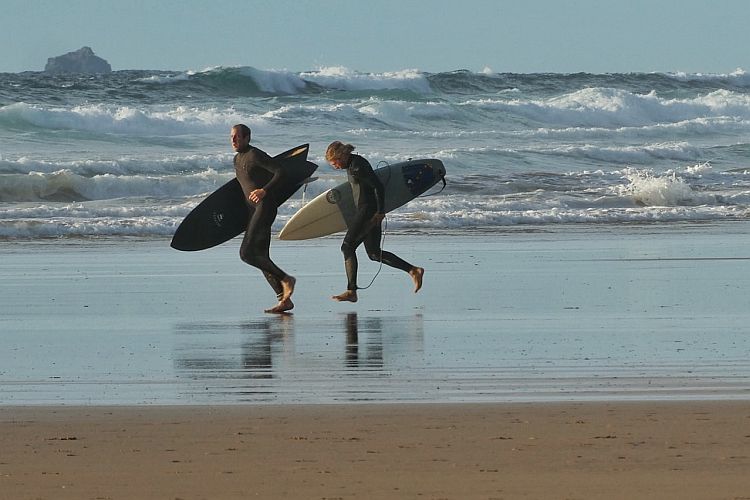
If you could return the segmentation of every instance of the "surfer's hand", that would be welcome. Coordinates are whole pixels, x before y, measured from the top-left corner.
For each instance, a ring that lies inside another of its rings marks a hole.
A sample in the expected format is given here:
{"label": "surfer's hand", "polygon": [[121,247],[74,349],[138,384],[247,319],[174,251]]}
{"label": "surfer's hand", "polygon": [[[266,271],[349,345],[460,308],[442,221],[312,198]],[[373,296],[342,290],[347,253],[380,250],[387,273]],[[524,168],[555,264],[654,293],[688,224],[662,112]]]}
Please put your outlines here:
{"label": "surfer's hand", "polygon": [[265,197],[266,193],[265,189],[261,188],[253,190],[249,195],[249,198],[251,202],[257,203],[259,202]]}
{"label": "surfer's hand", "polygon": [[376,213],[373,217],[372,222],[376,224],[378,224],[382,222],[385,217],[385,214],[381,213]]}

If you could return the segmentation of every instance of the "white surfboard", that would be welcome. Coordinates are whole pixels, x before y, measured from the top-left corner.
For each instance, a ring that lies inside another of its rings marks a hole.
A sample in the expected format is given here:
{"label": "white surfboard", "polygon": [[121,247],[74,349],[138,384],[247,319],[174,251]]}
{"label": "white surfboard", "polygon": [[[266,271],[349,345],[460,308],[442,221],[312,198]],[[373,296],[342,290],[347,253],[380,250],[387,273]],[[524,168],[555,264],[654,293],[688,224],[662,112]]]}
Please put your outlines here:
{"label": "white surfboard", "polygon": [[[280,240],[304,240],[328,235],[348,229],[348,222],[354,217],[355,207],[351,186],[347,181],[321,194],[312,200],[291,217],[279,234]],[[384,185],[385,191],[384,210],[389,212],[403,205],[425,192],[445,177],[445,168],[442,162],[436,159],[419,159],[399,163],[376,169],[375,173]]]}

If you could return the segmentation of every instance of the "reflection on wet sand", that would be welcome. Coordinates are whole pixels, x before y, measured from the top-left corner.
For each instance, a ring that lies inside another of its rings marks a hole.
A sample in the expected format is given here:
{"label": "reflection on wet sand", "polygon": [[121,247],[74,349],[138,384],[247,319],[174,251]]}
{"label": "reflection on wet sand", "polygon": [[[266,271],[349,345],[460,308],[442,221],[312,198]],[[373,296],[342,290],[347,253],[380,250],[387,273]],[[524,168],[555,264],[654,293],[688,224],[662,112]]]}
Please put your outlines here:
{"label": "reflection on wet sand", "polygon": [[[238,324],[224,323],[197,323],[178,325],[177,330],[178,334],[187,335],[189,340],[178,348],[178,356],[175,362],[177,369],[188,372],[202,372],[206,378],[220,378],[226,374],[231,374],[231,378],[273,378],[273,350],[283,349],[286,344],[293,342],[294,330],[293,315],[282,315],[268,319]],[[239,344],[239,354],[235,349]],[[236,339],[241,342],[235,344]]]}
{"label": "reflection on wet sand", "polygon": [[185,323],[176,325],[175,367],[180,378],[192,380],[198,384],[201,395],[227,402],[244,402],[292,399],[312,403],[324,400],[366,399],[368,391],[383,393],[391,371],[418,368],[422,363],[424,330],[422,314],[407,318],[371,316],[360,318],[356,311],[334,318],[300,320],[293,315],[280,315],[242,323]]}
{"label": "reflection on wet sand", "polygon": [[378,318],[373,318],[365,321],[363,331],[366,335],[364,344],[360,347],[359,332],[359,323],[357,313],[348,313],[345,318],[346,338],[346,366],[349,368],[383,368],[383,346],[382,321]]}

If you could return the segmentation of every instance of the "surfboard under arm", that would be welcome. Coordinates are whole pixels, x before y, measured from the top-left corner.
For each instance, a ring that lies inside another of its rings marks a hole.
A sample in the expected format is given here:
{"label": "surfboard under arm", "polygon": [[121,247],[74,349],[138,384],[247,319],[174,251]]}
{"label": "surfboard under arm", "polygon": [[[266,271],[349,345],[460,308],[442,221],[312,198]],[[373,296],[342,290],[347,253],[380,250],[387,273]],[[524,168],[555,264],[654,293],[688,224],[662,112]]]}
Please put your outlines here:
{"label": "surfboard under arm", "polygon": [[[324,236],[345,230],[354,215],[355,209],[351,186],[345,182],[321,194],[312,200],[291,217],[279,234],[279,240],[300,240]],[[385,211],[389,212],[405,204],[425,192],[445,177],[445,168],[441,161],[436,159],[421,159],[403,162],[376,169],[375,172],[384,184],[385,190]]]}

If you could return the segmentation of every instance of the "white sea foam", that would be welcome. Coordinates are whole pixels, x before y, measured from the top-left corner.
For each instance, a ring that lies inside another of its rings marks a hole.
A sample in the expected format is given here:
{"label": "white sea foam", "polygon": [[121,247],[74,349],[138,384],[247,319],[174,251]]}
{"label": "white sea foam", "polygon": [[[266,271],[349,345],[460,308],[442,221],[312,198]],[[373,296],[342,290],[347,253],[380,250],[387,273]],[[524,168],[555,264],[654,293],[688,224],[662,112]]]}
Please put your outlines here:
{"label": "white sea foam", "polygon": [[[568,156],[578,158],[589,158],[608,164],[624,164],[631,163],[648,164],[655,159],[666,159],[684,161],[693,161],[701,157],[701,150],[685,142],[670,143],[640,144],[636,146],[597,146],[588,144],[580,145],[568,145],[558,146],[547,149],[541,149],[540,152]],[[526,149],[527,153],[533,151]]]}
{"label": "white sea foam", "polygon": [[240,70],[242,75],[252,78],[261,90],[264,92],[275,94],[296,94],[306,89],[307,85],[304,79],[294,73],[283,70],[261,70],[251,67],[245,67]]}
{"label": "white sea foam", "polygon": [[429,83],[424,74],[414,68],[395,72],[373,73],[361,73],[345,67],[335,66],[319,69],[315,71],[300,73],[300,78],[313,82],[325,88],[351,91],[372,90],[407,90],[422,93],[432,92]]}
{"label": "white sea foam", "polygon": [[[551,98],[490,97],[454,102],[436,99],[413,101],[368,97],[340,102],[321,101],[265,106],[259,109],[239,109],[235,107],[197,106],[159,104],[140,107],[99,103],[70,106],[56,106],[22,103],[15,103],[0,108],[0,124],[24,128],[59,130],[78,130],[98,134],[116,134],[148,137],[152,136],[213,135],[224,134],[232,124],[243,122],[260,131],[269,126],[268,120],[314,120],[323,117],[367,128],[366,121],[375,119],[389,125],[393,131],[413,131],[417,133],[454,133],[458,137],[490,129],[517,136],[540,135],[588,139],[595,137],[659,137],[669,133],[728,133],[741,134],[750,132],[750,96],[725,90],[719,90],[697,97],[681,99],[666,99],[654,94],[636,94],[617,89],[588,88]],[[536,128],[519,130],[513,127],[513,116],[539,123]]]}
{"label": "white sea foam", "polygon": [[[325,146],[334,139],[351,141],[373,166],[421,157],[442,158],[447,168],[448,187],[438,196],[416,199],[389,215],[388,231],[499,230],[508,225],[663,223],[682,221],[724,221],[750,217],[750,91],[743,88],[744,71],[726,75],[618,75],[523,75],[456,72],[429,75],[415,70],[389,73],[362,73],[338,66],[306,72],[220,67],[185,73],[132,74],[125,72],[94,80],[55,80],[39,75],[30,86],[24,75],[8,83],[5,74],[0,79],[0,200],[0,238],[111,235],[170,236],[184,216],[208,194],[232,177],[232,150],[228,142],[229,127],[239,121],[252,126],[254,144],[273,154],[305,141],[311,144],[309,159],[319,163],[318,180],[308,186],[308,199],[345,180],[324,163]],[[302,205],[298,195],[280,208],[275,231]]]}
{"label": "white sea foam", "polygon": [[95,175],[109,174],[125,176],[130,175],[183,173],[181,174],[198,173],[224,166],[231,169],[232,153],[219,153],[206,155],[166,156],[160,158],[132,156],[106,160],[85,159],[81,160],[55,160],[39,159],[29,156],[24,156],[14,159],[0,159],[0,175],[7,174],[51,173],[61,171],[68,171],[83,176],[91,177]]}
{"label": "white sea foam", "polygon": [[750,96],[725,90],[718,90],[703,96],[684,99],[670,99],[659,97],[654,91],[647,94],[636,94],[620,89],[589,88],[547,99],[501,99],[495,98],[473,99],[463,102],[464,106],[486,111],[514,113],[544,123],[570,127],[601,127],[608,128],[652,126],[658,124],[683,122],[711,117],[732,117],[744,120],[750,119]]}
{"label": "white sea foam", "polygon": [[0,202],[10,202],[48,200],[63,200],[67,201],[84,200],[107,200],[131,197],[151,197],[172,198],[188,196],[209,192],[231,179],[233,172],[219,173],[211,169],[203,172],[192,174],[150,176],[146,175],[120,175],[106,174],[87,177],[68,170],[62,170],[50,173],[32,172],[25,174],[6,174],[1,177],[0,190]]}
{"label": "white sea foam", "polygon": [[157,106],[145,109],[128,106],[117,106],[102,104],[81,105],[70,107],[54,107],[22,103],[16,103],[0,108],[0,120],[20,125],[28,125],[43,129],[78,130],[91,132],[143,136],[170,136],[196,134],[226,134],[226,130],[234,124],[244,120],[254,126],[262,124],[262,118],[251,118],[232,109],[198,108],[183,106]]}
{"label": "white sea foam", "polygon": [[738,68],[732,72],[724,74],[718,73],[714,74],[708,73],[690,73],[682,72],[666,73],[666,75],[677,80],[684,82],[700,81],[703,82],[729,82],[735,85],[742,86],[750,86],[750,74],[741,68]]}
{"label": "white sea foam", "polygon": [[382,90],[405,90],[421,93],[431,93],[430,85],[424,74],[415,69],[407,69],[399,71],[378,73],[363,73],[340,66],[323,67],[313,71],[297,72],[275,69],[259,69],[250,66],[214,67],[198,71],[190,71],[173,75],[155,75],[140,79],[143,83],[174,84],[209,77],[235,74],[248,78],[264,93],[293,95],[306,91],[311,83],[325,89],[353,91]]}
{"label": "white sea foam", "polygon": [[696,192],[681,178],[674,172],[661,175],[656,175],[648,171],[633,169],[629,169],[625,175],[630,184],[619,188],[619,194],[623,196],[629,196],[638,204],[643,206],[672,207],[698,205],[713,200],[710,196]]}

